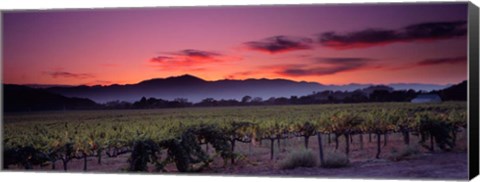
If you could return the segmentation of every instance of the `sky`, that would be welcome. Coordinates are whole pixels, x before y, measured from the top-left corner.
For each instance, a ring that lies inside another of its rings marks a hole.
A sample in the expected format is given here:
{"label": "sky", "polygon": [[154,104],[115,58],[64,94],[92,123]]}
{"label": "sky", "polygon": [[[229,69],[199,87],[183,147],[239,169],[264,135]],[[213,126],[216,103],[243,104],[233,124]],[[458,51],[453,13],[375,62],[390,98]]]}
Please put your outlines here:
{"label": "sky", "polygon": [[263,78],[318,82],[324,84],[370,83],[377,84],[402,83],[452,84],[467,80],[467,3],[441,3],[437,4],[380,4],[320,5],[195,7],[75,10],[23,11],[4,12],[2,22],[3,41],[2,74],[3,83],[14,84],[103,85],[118,84],[133,84],[144,80],[189,74],[208,80]]}

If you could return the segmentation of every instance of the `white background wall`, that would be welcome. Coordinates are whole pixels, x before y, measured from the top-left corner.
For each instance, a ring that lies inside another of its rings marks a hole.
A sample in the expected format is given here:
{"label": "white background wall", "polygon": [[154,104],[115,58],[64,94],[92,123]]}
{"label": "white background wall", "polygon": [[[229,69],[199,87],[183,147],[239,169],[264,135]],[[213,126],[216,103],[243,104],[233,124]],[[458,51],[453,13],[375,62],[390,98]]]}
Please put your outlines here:
{"label": "white background wall", "polygon": [[[170,6],[218,5],[249,5],[272,4],[300,4],[323,3],[367,3],[390,2],[430,2],[425,0],[220,0],[173,0],[169,1],[149,0],[0,0],[0,10],[25,9],[52,9],[110,7],[147,7]],[[398,180],[372,180],[352,179],[298,178],[274,177],[276,178],[258,177],[234,177],[212,176],[170,175],[142,175],[120,174],[91,174],[71,173],[67,174],[63,173],[46,173],[0,172],[0,181],[29,181],[31,182],[38,181],[87,182],[91,181],[112,182],[138,182],[179,181],[206,182],[225,181],[234,182],[257,181],[280,182],[310,182],[327,181],[332,182],[347,181],[355,181],[359,182],[370,181],[386,182],[387,181],[400,181]],[[472,0],[473,3],[480,7],[480,0]],[[433,2],[446,2],[449,0],[436,0]],[[474,181],[479,182],[480,177],[476,177]]]}

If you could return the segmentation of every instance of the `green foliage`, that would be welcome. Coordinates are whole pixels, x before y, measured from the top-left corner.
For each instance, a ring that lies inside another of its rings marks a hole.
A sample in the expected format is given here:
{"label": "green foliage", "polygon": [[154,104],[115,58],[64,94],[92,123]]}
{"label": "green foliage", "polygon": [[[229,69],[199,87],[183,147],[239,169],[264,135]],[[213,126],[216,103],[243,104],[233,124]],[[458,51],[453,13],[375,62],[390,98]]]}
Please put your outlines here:
{"label": "green foliage", "polygon": [[131,155],[128,161],[130,165],[129,170],[130,171],[147,171],[147,163],[156,163],[157,161],[157,153],[159,153],[160,152],[159,147],[154,141],[150,140],[147,140],[143,141],[139,141],[135,142]]}
{"label": "green foliage", "polygon": [[[417,114],[417,120],[419,123],[418,130],[421,136],[421,140],[420,143],[427,148],[429,147],[425,143],[429,138],[433,138],[435,142],[440,149],[445,151],[449,151],[453,149],[454,145],[452,133],[456,130],[455,125],[452,123],[448,122],[448,116],[440,113],[423,112]],[[433,150],[433,146],[430,146],[430,149]]]}
{"label": "green foliage", "polygon": [[24,167],[26,169],[32,169],[34,164],[35,165],[40,165],[44,163],[49,161],[49,156],[46,155],[32,147],[28,146],[27,147],[15,148],[8,148],[3,150],[3,166],[8,169],[9,164],[10,165],[20,165]]}
{"label": "green foliage", "polygon": [[[365,133],[387,133],[405,131],[421,134],[424,142],[432,135],[438,147],[445,150],[453,149],[457,130],[461,127],[466,127],[466,104],[462,102],[446,102],[433,104],[387,103],[275,106],[228,107],[148,110],[41,112],[14,114],[5,114],[4,119],[3,138],[4,156],[13,156],[5,160],[8,165],[38,164],[60,160],[67,162],[72,159],[84,156],[92,157],[102,153],[112,157],[131,152],[130,169],[143,172],[145,164],[153,164],[161,171],[167,163],[176,163],[179,171],[199,171],[198,165],[208,166],[210,157],[199,147],[208,142],[223,159],[231,159],[234,155],[230,144],[231,140],[246,142],[314,135],[316,133],[330,133],[339,135]],[[17,155],[26,147],[31,147],[39,157],[41,162],[34,162],[29,159],[29,155]],[[160,159],[160,152],[166,152],[168,158]]]}
{"label": "green foliage", "polygon": [[[151,163],[155,165],[157,170],[164,170],[165,165],[174,162],[179,172],[196,172],[202,170],[202,168],[208,166],[212,160],[201,147],[201,141],[211,144],[215,149],[224,159],[232,157],[232,153],[227,139],[225,133],[224,133],[213,126],[201,126],[197,127],[191,127],[185,130],[180,137],[172,139],[163,140],[157,143],[152,140],[139,141],[135,142],[131,156],[129,159],[130,167],[129,171],[147,171],[147,164]],[[167,150],[167,157],[162,161],[160,157],[162,149]],[[193,166],[201,163],[202,165],[198,168],[194,168]]]}

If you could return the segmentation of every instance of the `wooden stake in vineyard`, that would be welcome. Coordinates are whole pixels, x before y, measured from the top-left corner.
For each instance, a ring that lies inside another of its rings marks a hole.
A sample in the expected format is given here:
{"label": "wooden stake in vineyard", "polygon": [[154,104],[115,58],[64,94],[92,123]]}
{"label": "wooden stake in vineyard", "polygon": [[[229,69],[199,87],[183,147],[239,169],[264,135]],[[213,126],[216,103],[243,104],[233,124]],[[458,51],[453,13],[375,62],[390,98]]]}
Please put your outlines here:
{"label": "wooden stake in vineyard", "polygon": [[378,160],[381,152],[381,140],[380,142],[381,138],[381,133],[379,132],[375,135],[377,135],[377,150],[376,157]]}
{"label": "wooden stake in vineyard", "polygon": [[322,136],[321,132],[317,132],[317,136],[318,142],[319,153],[320,165],[323,166],[324,164],[324,159],[323,148],[321,134]]}

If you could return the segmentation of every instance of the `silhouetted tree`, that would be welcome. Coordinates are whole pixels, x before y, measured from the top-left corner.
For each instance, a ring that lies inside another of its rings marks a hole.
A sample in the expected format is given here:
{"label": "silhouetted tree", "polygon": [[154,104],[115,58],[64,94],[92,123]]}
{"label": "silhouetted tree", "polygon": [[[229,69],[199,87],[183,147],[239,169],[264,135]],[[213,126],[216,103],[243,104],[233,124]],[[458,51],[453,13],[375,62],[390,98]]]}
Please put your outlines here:
{"label": "silhouetted tree", "polygon": [[251,101],[252,97],[247,95],[248,96],[244,96],[241,101],[243,103],[247,103]]}

